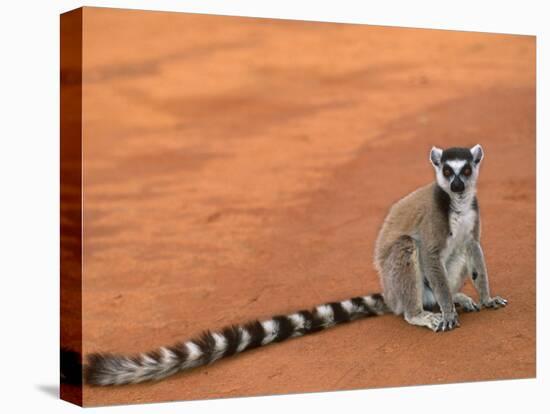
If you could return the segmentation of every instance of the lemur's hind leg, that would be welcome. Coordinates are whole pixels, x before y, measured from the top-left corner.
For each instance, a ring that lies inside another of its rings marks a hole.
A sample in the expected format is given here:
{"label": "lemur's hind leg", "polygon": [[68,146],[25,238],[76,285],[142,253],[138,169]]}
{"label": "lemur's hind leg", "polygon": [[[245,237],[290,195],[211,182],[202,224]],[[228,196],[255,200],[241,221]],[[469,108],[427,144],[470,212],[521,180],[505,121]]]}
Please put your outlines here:
{"label": "lemur's hind leg", "polygon": [[434,331],[440,330],[443,322],[442,315],[424,310],[422,298],[423,294],[423,278],[420,266],[418,248],[415,240],[411,236],[403,235],[396,240],[390,248],[387,258],[383,261],[382,272],[382,279],[384,287],[384,296],[386,303],[395,314],[404,314],[404,318],[409,324],[427,327]]}

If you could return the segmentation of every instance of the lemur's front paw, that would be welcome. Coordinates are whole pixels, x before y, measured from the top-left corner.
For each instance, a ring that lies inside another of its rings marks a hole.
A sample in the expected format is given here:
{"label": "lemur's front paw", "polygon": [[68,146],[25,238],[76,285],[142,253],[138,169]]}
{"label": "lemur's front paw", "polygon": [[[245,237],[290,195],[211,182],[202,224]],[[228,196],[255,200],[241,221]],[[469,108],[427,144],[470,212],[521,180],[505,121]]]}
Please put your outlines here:
{"label": "lemur's front paw", "polygon": [[506,306],[508,302],[507,300],[499,296],[495,296],[495,297],[489,299],[483,302],[482,303],[483,307],[486,308],[497,309]]}
{"label": "lemur's front paw", "polygon": [[460,326],[460,324],[458,320],[458,316],[457,312],[453,310],[452,312],[447,312],[442,314],[442,320],[439,325],[436,331],[438,332],[441,331],[448,331]]}
{"label": "lemur's front paw", "polygon": [[453,296],[454,303],[460,307],[462,311],[467,312],[476,312],[480,310],[480,305],[476,303],[473,299],[465,294],[461,293],[458,293]]}
{"label": "lemur's front paw", "polygon": [[460,304],[464,312],[477,312],[480,310],[480,306],[473,300],[474,299],[468,298],[470,300],[466,301],[465,301]]}

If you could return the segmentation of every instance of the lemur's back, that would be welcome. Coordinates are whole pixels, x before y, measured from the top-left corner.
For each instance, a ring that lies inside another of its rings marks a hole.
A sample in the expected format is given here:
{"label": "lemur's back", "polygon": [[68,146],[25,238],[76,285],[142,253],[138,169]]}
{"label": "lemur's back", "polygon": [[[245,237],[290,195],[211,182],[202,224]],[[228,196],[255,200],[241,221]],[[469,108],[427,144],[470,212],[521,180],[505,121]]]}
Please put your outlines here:
{"label": "lemur's back", "polygon": [[438,213],[433,211],[434,183],[430,183],[414,191],[401,199],[392,206],[385,219],[376,241],[374,259],[376,268],[380,270],[381,263],[387,255],[389,247],[400,237],[404,235],[412,236],[416,234],[421,223],[427,218],[433,221],[434,215]]}

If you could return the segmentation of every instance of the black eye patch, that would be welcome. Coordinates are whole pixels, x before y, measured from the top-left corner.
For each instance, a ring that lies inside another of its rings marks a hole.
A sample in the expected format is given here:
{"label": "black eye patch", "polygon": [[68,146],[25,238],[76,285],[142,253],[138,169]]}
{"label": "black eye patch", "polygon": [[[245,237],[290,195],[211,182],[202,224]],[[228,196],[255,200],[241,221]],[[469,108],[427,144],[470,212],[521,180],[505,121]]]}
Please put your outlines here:
{"label": "black eye patch", "polygon": [[443,173],[444,177],[448,178],[452,176],[453,175],[453,171],[452,168],[447,165],[446,164],[443,168]]}
{"label": "black eye patch", "polygon": [[462,169],[460,174],[466,177],[467,177],[471,176],[472,172],[472,169],[470,165],[466,164]]}

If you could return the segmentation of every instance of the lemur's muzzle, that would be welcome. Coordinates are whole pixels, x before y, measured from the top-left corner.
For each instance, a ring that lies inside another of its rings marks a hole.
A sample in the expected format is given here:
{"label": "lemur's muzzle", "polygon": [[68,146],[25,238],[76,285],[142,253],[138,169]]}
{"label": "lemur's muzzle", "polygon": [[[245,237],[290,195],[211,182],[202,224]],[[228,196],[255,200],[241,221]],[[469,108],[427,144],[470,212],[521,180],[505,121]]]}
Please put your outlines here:
{"label": "lemur's muzzle", "polygon": [[452,192],[454,192],[458,193],[463,192],[465,188],[464,184],[460,178],[456,177],[455,177],[451,183],[451,184],[450,188]]}

